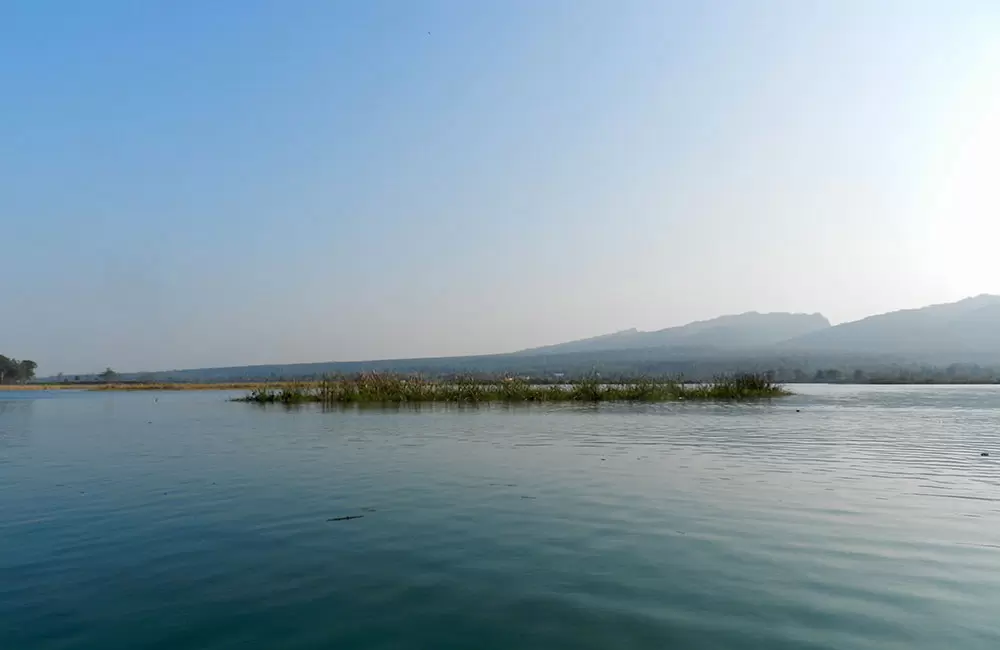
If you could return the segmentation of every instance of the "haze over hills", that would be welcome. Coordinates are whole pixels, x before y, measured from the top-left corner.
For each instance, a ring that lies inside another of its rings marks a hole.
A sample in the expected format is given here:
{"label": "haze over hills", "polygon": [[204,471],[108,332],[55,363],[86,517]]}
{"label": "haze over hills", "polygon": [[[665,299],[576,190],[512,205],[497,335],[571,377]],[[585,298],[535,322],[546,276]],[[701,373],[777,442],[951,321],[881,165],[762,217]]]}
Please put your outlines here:
{"label": "haze over hills", "polygon": [[711,348],[732,349],[767,346],[812,333],[824,331],[832,326],[822,314],[763,313],[748,312],[736,315],[728,315],[655,331],[645,332],[632,329],[605,335],[558,344],[524,350],[518,353],[524,355],[574,353],[661,347]]}
{"label": "haze over hills", "polygon": [[604,351],[667,348],[676,350],[687,349],[696,354],[748,351],[756,352],[870,355],[885,355],[919,361],[951,362],[980,360],[990,362],[1000,360],[1000,296],[984,294],[954,302],[891,312],[833,326],[821,314],[761,313],[752,312],[725,316],[652,332],[642,332],[634,329],[565,343],[524,350],[519,355],[547,355]]}
{"label": "haze over hills", "polygon": [[780,347],[791,350],[821,352],[875,353],[901,355],[917,359],[938,359],[944,361],[992,360],[1000,359],[1000,296],[985,294],[956,302],[898,311],[877,315],[804,334],[787,341]]}
{"label": "haze over hills", "polygon": [[416,373],[440,375],[467,373],[514,373],[540,376],[597,371],[619,374],[681,374],[693,378],[706,378],[718,373],[781,368],[791,377],[792,370],[838,368],[851,372],[926,365],[975,364],[1000,367],[1000,296],[985,294],[956,302],[891,312],[833,326],[821,314],[749,313],[725,316],[652,332],[632,330],[511,353],[475,356],[209,368],[124,374],[123,379],[214,381],[311,377],[367,371]]}

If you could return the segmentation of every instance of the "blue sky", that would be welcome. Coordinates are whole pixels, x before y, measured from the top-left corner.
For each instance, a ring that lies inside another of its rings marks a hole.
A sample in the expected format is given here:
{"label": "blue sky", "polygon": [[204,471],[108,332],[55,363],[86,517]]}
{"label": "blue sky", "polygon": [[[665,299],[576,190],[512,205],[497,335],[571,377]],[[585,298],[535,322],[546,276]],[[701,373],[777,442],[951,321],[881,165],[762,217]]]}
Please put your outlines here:
{"label": "blue sky", "polygon": [[650,329],[746,310],[822,312],[835,321],[1000,290],[995,254],[1000,210],[1000,4],[993,2],[801,2],[527,1],[483,2],[168,2],[23,0],[0,7],[0,226],[6,264],[0,336],[0,353],[39,361],[42,372],[89,372],[110,365],[121,370],[499,352],[633,327]]}

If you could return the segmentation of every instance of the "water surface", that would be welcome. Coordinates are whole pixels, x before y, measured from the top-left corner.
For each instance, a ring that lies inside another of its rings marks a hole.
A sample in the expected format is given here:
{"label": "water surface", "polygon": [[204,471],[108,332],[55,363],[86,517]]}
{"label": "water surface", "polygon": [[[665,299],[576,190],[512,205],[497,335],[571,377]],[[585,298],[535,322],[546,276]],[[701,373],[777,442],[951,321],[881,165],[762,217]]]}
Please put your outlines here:
{"label": "water surface", "polygon": [[1000,649],[1000,391],[995,387],[801,386],[796,397],[755,405],[700,404],[335,410],[266,408],[226,402],[226,393],[0,393],[0,649],[36,649],[590,648]]}

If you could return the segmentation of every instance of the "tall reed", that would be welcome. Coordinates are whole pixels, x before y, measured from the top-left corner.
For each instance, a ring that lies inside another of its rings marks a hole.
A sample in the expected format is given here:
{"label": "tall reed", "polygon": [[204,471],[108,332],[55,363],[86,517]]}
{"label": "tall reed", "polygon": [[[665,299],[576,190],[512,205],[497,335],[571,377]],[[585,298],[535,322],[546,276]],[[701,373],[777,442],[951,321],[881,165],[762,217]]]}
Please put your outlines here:
{"label": "tall reed", "polygon": [[291,405],[311,402],[327,404],[377,403],[390,404],[433,402],[458,403],[517,402],[659,402],[677,400],[745,400],[778,397],[789,394],[782,386],[759,374],[740,374],[718,377],[707,383],[687,384],[677,379],[633,378],[610,382],[593,375],[572,380],[563,385],[535,385],[522,378],[508,376],[486,380],[467,376],[434,381],[423,378],[377,373],[363,373],[352,377],[329,377],[314,383],[292,383],[256,388],[237,401],[265,404],[276,403]]}

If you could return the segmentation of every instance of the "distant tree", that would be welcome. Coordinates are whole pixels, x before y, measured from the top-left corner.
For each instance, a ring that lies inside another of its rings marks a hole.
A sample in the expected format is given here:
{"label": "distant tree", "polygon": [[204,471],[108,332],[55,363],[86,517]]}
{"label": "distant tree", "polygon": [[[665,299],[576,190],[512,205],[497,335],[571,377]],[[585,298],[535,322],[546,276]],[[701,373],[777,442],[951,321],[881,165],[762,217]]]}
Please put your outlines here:
{"label": "distant tree", "polygon": [[61,372],[56,375],[56,380],[61,383],[65,382],[64,374]]}
{"label": "distant tree", "polygon": [[17,374],[18,372],[18,378],[21,382],[25,382],[29,381],[35,377],[35,371],[37,368],[37,363],[30,360],[21,360],[18,364]]}
{"label": "distant tree", "polygon": [[824,370],[818,369],[815,374],[814,381],[818,382],[825,382],[827,378],[826,379],[826,374]]}
{"label": "distant tree", "polygon": [[807,381],[807,376],[805,372],[800,368],[796,368],[793,372],[794,382],[803,382]]}
{"label": "distant tree", "polygon": [[118,377],[118,373],[108,367],[105,371],[96,376],[107,384],[113,381]]}
{"label": "distant tree", "polygon": [[861,369],[856,369],[853,373],[853,380],[856,382],[863,382],[866,380],[866,376],[865,372]]}
{"label": "distant tree", "polygon": [[840,370],[834,369],[828,369],[825,374],[827,381],[834,382],[839,382],[842,378],[842,374]]}
{"label": "distant tree", "polygon": [[0,384],[22,382],[28,381],[34,378],[37,365],[34,361],[28,360],[19,361],[16,359],[0,355]]}

